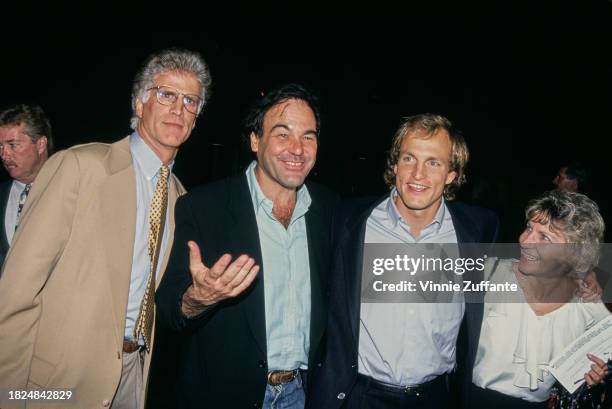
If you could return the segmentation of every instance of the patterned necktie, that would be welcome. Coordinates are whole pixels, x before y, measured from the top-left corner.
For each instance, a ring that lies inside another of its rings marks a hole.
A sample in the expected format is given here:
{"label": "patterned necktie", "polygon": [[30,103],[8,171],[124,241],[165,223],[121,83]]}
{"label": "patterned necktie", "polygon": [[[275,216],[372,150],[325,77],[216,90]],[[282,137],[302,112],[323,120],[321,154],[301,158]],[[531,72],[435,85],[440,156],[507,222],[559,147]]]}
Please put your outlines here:
{"label": "patterned necktie", "polygon": [[15,225],[15,229],[16,231],[19,223],[21,213],[32,185],[30,184],[26,184],[23,190],[20,195],[19,199],[18,208]]}
{"label": "patterned necktie", "polygon": [[137,339],[140,333],[143,337],[147,351],[150,352],[154,313],[155,277],[158,263],[158,259],[163,235],[167,204],[167,196],[168,192],[167,185],[169,170],[167,166],[162,166],[159,171],[159,175],[156,187],[151,203],[149,219],[148,251],[150,263],[150,271],[144,295],[142,300],[138,317],[134,331],[134,335]]}

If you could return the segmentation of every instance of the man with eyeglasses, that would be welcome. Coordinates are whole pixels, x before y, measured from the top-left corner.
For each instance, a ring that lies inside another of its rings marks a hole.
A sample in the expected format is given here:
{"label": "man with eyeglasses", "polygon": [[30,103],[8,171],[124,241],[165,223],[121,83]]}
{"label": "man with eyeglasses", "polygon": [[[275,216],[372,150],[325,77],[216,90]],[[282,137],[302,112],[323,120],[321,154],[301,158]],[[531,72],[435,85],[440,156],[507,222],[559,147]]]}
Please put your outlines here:
{"label": "man with eyeglasses", "polygon": [[12,180],[0,184],[0,264],[1,266],[10,246],[15,231],[19,223],[20,215],[32,185],[43,164],[53,152],[53,143],[50,123],[41,107],[37,105],[23,104],[14,104],[0,113],[0,156],[3,165]]}
{"label": "man with eyeglasses", "polygon": [[7,408],[40,405],[39,401],[10,399],[7,390],[31,391],[35,389],[64,391],[61,398],[45,401],[45,407],[109,407],[117,409],[143,407],[150,358],[153,345],[154,293],[164,271],[164,266],[173,237],[175,200],[185,191],[171,171],[177,151],[190,135],[209,91],[210,77],[208,67],[199,54],[185,50],[170,49],[157,52],[149,57],[135,78],[132,95],[132,134],[112,145],[97,143],[78,146],[59,152],[47,162],[39,174],[22,213],[22,223],[15,235],[12,249],[6,261],[0,287],[0,386],[0,407]]}

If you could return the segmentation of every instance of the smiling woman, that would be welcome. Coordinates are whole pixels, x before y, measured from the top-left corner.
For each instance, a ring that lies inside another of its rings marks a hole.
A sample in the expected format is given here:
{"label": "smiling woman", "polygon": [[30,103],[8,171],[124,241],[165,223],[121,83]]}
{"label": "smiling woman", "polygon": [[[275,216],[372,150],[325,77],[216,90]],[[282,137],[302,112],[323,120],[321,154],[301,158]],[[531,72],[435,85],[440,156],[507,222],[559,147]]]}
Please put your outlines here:
{"label": "smiling woman", "polygon": [[529,219],[525,229],[519,238],[520,246],[520,257],[518,263],[513,263],[513,269],[528,302],[532,303],[532,307],[542,314],[549,312],[559,307],[565,302],[571,298],[575,288],[574,277],[571,273],[575,271],[571,258],[570,246],[564,233],[553,226],[549,216],[537,212],[533,217]]}
{"label": "smiling woman", "polygon": [[583,194],[562,191],[550,191],[541,197],[530,202],[525,212],[526,218],[529,222],[526,231],[520,236],[526,241],[530,240],[524,235],[534,226],[540,225],[539,235],[532,236],[531,240],[553,243],[568,243],[563,247],[567,248],[571,263],[576,272],[583,274],[589,271],[599,261],[600,242],[602,241],[605,225],[596,203]]}
{"label": "smiling woman", "polygon": [[[484,311],[473,372],[469,408],[490,408],[493,404],[497,408],[547,408],[550,392],[556,381],[549,371],[549,362],[587,329],[610,314],[601,302],[582,303],[576,295],[577,284],[575,279],[581,277],[597,265],[600,243],[603,237],[604,224],[597,205],[585,195],[571,192],[551,191],[530,202],[525,213],[528,224],[519,239],[521,251],[520,260],[497,260],[489,270],[488,278],[495,281],[517,283],[525,300],[517,303],[496,303],[496,294],[488,293],[485,297]],[[590,356],[592,367],[584,379],[588,385],[600,383],[608,374],[607,363],[595,356]]]}

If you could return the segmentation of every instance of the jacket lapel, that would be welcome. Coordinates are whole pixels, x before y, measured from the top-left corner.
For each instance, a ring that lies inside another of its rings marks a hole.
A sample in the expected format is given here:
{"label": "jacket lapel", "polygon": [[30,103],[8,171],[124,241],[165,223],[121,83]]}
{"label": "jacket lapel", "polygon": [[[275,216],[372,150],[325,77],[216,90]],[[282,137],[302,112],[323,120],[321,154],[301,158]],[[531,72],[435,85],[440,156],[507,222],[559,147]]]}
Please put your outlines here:
{"label": "jacket lapel", "polygon": [[114,311],[116,334],[118,345],[122,343],[126,309],[128,298],[128,291],[131,273],[132,258],[135,234],[136,206],[136,185],[128,139],[124,139],[111,145],[105,161],[108,177],[101,183],[100,192],[100,211],[102,220],[108,221],[104,228],[107,236],[103,238],[108,268],[104,269],[107,273],[111,289],[110,302]]}
{"label": "jacket lapel", "polygon": [[[459,245],[459,250],[461,257],[475,258],[481,256],[480,252],[476,250],[476,246],[482,239],[482,235],[473,223],[469,223],[470,219],[455,203],[447,203],[453,222]],[[484,294],[476,293],[466,293],[465,316],[466,323],[468,348],[467,355],[467,369],[473,368],[475,358],[476,348],[478,343],[484,311]],[[478,282],[483,279],[483,272],[475,270],[469,276],[465,276],[464,279],[468,278],[472,281]],[[469,246],[462,246],[465,242]]]}
{"label": "jacket lapel", "polygon": [[355,342],[358,342],[360,311],[363,262],[363,254],[367,221],[373,210],[377,206],[389,196],[385,195],[374,203],[370,205],[363,211],[357,210],[356,217],[350,218],[347,222],[347,229],[342,240],[343,243],[341,252],[344,274],[344,280],[346,291],[348,315]]}
{"label": "jacket lapel", "polygon": [[447,202],[446,205],[450,212],[453,223],[454,228],[457,236],[458,243],[475,243],[479,241],[478,232],[475,228],[473,224],[467,222],[467,220],[459,214],[459,211],[455,203]]}
{"label": "jacket lapel", "polygon": [[326,250],[324,247],[329,245],[330,240],[321,233],[329,232],[329,226],[323,226],[324,220],[320,208],[321,203],[313,196],[310,207],[305,217],[307,236],[309,260],[311,293],[310,341],[311,350],[314,350],[325,330],[327,305],[327,299],[324,295],[324,290],[327,286],[327,275],[323,273],[326,266],[322,265],[324,254]]}
{"label": "jacket lapel", "polygon": [[[4,221],[6,216],[6,212],[7,204],[9,198],[10,190],[12,186],[12,181],[8,180],[10,181],[5,182],[0,185],[0,232],[1,230],[0,239],[0,254],[3,254],[4,257],[8,251],[9,247],[8,239],[5,225]],[[3,260],[0,258],[0,267]]]}
{"label": "jacket lapel", "polygon": [[260,266],[260,270],[252,285],[243,293],[244,300],[242,308],[254,337],[262,352],[267,355],[264,291],[264,271],[259,236],[256,219],[245,173],[231,178],[228,205],[233,221],[231,229],[228,233],[233,246],[230,250],[233,257],[237,257],[241,254],[247,254],[255,259],[256,263]]}

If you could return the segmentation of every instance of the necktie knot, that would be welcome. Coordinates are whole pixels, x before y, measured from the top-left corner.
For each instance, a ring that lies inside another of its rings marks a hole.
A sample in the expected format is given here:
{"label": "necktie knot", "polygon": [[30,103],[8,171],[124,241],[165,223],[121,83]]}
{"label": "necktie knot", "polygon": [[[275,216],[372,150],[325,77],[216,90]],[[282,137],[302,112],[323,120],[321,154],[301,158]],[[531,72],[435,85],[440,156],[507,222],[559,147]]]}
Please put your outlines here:
{"label": "necktie knot", "polygon": [[20,195],[20,204],[25,203],[25,201],[28,195],[32,185],[30,182],[30,184],[26,184],[23,190]]}
{"label": "necktie knot", "polygon": [[169,172],[169,167],[165,165],[162,165],[159,170],[159,178],[162,179],[167,179]]}

